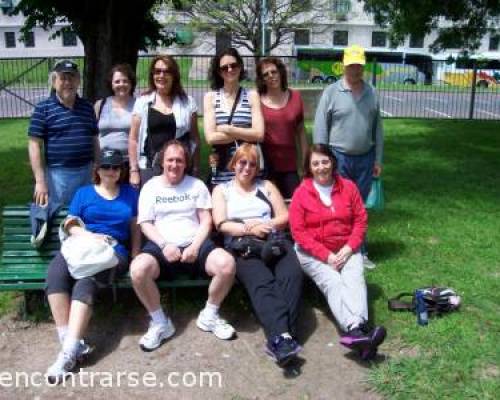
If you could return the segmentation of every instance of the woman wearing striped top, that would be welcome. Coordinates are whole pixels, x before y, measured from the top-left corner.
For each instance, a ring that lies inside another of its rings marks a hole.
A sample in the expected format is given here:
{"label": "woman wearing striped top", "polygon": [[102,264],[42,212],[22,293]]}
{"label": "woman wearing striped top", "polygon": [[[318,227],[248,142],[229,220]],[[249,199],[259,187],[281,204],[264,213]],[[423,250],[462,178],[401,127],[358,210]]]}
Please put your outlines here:
{"label": "woman wearing striped top", "polygon": [[224,182],[228,181],[234,177],[234,173],[227,168],[228,163],[240,143],[245,142],[257,143],[262,141],[264,136],[264,125],[260,105],[260,99],[257,92],[240,87],[240,82],[244,77],[244,68],[242,58],[234,48],[228,48],[219,53],[212,59],[209,77],[213,91],[208,92],[204,98],[204,130],[206,139],[213,149],[210,157],[211,177],[211,184],[215,185]]}

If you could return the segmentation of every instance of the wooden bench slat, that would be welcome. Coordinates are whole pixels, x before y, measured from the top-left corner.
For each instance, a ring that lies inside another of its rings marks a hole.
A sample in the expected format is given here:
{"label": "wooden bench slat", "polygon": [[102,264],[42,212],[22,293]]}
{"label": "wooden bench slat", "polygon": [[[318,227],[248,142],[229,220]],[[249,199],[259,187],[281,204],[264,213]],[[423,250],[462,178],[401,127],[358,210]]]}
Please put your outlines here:
{"label": "wooden bench slat", "polygon": [[[30,243],[31,233],[31,227],[29,219],[29,205],[10,205],[4,207],[2,211],[3,221],[3,231],[2,235],[3,247],[0,262],[0,291],[27,290],[44,290],[48,265],[60,247],[58,235],[58,227],[60,223],[67,214],[67,210],[62,210],[53,221],[51,229],[42,248],[38,249],[33,248]],[[187,287],[205,287],[209,284],[209,280],[199,279],[192,279],[187,275],[179,275],[174,281],[157,281],[158,287],[171,289]],[[114,281],[114,286],[118,288],[132,288],[129,274]]]}
{"label": "wooden bench slat", "polygon": [[44,289],[45,285],[45,282],[39,281],[41,282],[28,282],[18,281],[20,282],[5,283],[1,283],[0,281],[0,291],[16,291],[23,290],[21,291],[28,290],[40,290]]}
{"label": "wooden bench slat", "polygon": [[24,251],[26,255],[33,253],[36,255],[45,253],[49,251],[59,250],[60,246],[59,242],[55,243],[47,243],[43,248],[39,250],[34,248],[30,246],[26,246],[26,243],[14,242],[15,243],[4,243],[4,254],[8,254],[14,251]]}

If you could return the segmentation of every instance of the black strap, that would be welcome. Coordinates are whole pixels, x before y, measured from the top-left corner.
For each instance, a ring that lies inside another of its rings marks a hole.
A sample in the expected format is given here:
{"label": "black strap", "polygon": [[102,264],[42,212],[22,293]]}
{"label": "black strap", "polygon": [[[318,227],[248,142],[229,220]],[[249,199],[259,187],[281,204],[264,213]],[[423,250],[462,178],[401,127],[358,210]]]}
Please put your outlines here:
{"label": "black strap", "polygon": [[262,200],[268,204],[271,210],[271,218],[274,218],[275,214],[274,211],[272,204],[267,196],[262,192],[260,188],[258,188],[255,196]]}
{"label": "black strap", "polygon": [[[388,306],[389,310],[396,311],[414,311],[415,307],[413,300],[413,293],[405,292],[399,294],[395,297],[388,300]],[[404,297],[409,297],[412,299],[410,302],[401,300]]]}
{"label": "black strap", "polygon": [[232,109],[227,122],[228,125],[231,125],[232,121],[235,111],[236,108],[240,98],[242,90],[242,87],[240,86],[236,96],[235,100],[233,104]]}
{"label": "black strap", "polygon": [[102,113],[102,111],[106,102],[107,98],[106,97],[100,100],[102,101],[100,102],[98,111],[97,116],[97,120],[98,122]]}

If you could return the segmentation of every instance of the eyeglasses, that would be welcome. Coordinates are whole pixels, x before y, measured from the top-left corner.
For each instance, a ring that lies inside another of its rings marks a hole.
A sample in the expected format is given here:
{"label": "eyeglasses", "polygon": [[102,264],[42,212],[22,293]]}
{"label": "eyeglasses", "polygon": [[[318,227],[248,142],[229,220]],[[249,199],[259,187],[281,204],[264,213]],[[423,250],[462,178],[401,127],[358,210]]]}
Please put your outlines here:
{"label": "eyeglasses", "polygon": [[121,166],[117,165],[102,165],[98,168],[105,170],[111,170],[116,171],[121,169]]}
{"label": "eyeglasses", "polygon": [[166,68],[154,68],[153,70],[153,74],[156,75],[164,75],[171,74],[171,70]]}
{"label": "eyeglasses", "polygon": [[240,68],[240,64],[236,62],[232,63],[231,63],[223,65],[219,67],[219,70],[223,72],[228,72],[230,68],[232,70],[238,69]]}
{"label": "eyeglasses", "polygon": [[277,69],[273,69],[275,70],[271,70],[267,71],[264,73],[262,75],[264,79],[267,79],[272,77],[278,75],[278,72],[279,73]]}
{"label": "eyeglasses", "polygon": [[254,161],[252,161],[244,159],[240,159],[238,162],[238,166],[241,168],[244,168],[248,166],[249,168],[253,168],[252,169],[257,167],[257,163]]}

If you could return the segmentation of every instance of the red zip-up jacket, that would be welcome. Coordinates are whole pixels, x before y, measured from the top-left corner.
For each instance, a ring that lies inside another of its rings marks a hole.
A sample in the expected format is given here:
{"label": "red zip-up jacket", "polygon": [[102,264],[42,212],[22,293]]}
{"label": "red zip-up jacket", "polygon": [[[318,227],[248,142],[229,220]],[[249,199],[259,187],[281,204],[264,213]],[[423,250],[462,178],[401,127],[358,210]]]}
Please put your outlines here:
{"label": "red zip-up jacket", "polygon": [[347,243],[355,253],[362,244],[367,228],[367,214],[360,194],[355,184],[351,181],[334,174],[335,183],[331,194],[332,206],[328,207],[321,202],[319,194],[314,187],[312,178],[306,178],[295,191],[289,210],[289,221],[294,241],[306,252],[326,263],[330,253],[339,251]]}

